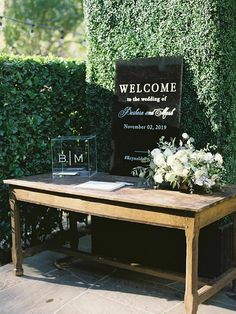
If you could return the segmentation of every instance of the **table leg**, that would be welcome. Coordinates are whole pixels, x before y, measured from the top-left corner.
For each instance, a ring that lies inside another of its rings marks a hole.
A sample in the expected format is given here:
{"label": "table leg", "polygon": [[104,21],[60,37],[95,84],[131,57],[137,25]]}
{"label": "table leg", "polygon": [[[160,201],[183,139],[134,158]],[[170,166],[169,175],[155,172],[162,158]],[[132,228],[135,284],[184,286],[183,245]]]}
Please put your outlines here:
{"label": "table leg", "polygon": [[77,226],[77,214],[73,212],[70,212],[69,214],[70,234],[70,240],[69,238],[71,249],[76,250],[78,249],[79,241],[79,236]]}
{"label": "table leg", "polygon": [[185,306],[185,314],[196,314],[198,306],[198,272],[198,246],[199,230],[196,224],[196,222],[194,218],[185,229],[186,243],[186,275],[185,296],[184,300]]}
{"label": "table leg", "polygon": [[14,271],[16,276],[22,276],[23,274],[22,261],[23,260],[22,255],[21,241],[20,220],[20,213],[16,198],[15,199],[14,190],[10,190],[10,195],[9,199],[11,211],[11,218],[12,238],[12,259],[14,267]]}
{"label": "table leg", "polygon": [[[233,262],[235,268],[236,266],[236,214],[234,214],[234,218],[233,233]],[[235,278],[232,282],[232,288],[233,292],[235,292],[236,294],[236,280]]]}

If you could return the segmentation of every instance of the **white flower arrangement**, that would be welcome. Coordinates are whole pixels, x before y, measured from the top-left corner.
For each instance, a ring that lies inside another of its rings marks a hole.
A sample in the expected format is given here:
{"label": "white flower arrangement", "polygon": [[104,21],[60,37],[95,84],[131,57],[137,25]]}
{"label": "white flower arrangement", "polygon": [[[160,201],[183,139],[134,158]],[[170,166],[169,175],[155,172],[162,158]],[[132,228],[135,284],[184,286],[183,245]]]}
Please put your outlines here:
{"label": "white flower arrangement", "polygon": [[182,133],[182,138],[179,142],[178,147],[175,143],[176,139],[174,139],[169,142],[165,141],[163,136],[159,139],[158,147],[149,152],[147,157],[143,159],[143,163],[148,163],[148,166],[139,166],[133,169],[132,174],[142,178],[146,178],[148,183],[152,183],[156,187],[163,183],[168,183],[174,188],[179,188],[183,185],[187,186],[190,193],[193,193],[194,186],[200,186],[207,192],[211,191],[213,187],[217,187],[221,188],[224,183],[223,177],[225,172],[222,155],[218,153],[212,153],[209,149],[217,149],[215,147],[207,145],[206,148],[198,150],[194,148],[194,139],[186,133]]}

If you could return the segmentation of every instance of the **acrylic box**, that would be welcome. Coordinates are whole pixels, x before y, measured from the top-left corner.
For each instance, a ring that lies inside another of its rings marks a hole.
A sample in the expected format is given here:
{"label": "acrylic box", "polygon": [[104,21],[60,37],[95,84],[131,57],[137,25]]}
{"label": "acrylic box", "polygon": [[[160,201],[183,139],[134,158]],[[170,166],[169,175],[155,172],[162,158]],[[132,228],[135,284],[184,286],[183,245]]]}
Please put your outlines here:
{"label": "acrylic box", "polygon": [[93,176],[97,171],[97,160],[96,139],[96,135],[90,135],[86,136],[65,136],[51,139],[52,168],[53,178],[59,177],[80,175],[78,176],[88,177]]}

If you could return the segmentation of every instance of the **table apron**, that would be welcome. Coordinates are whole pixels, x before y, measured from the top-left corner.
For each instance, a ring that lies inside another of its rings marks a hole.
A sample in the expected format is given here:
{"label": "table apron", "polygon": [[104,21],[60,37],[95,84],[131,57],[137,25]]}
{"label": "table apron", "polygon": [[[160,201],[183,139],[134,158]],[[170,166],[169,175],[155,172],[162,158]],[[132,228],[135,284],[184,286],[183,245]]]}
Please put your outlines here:
{"label": "table apron", "polygon": [[236,199],[234,198],[233,198],[217,204],[216,205],[209,208],[203,209],[199,215],[199,224],[200,228],[202,228],[229,215],[236,212]]}
{"label": "table apron", "polygon": [[88,201],[82,197],[77,197],[65,196],[58,194],[53,194],[49,192],[30,190],[18,188],[13,188],[12,191],[16,200],[51,207],[93,215],[103,217],[145,224],[156,225],[185,230],[187,226],[193,222],[194,217],[187,217],[170,213],[159,212],[156,210],[143,210],[139,208],[135,208],[133,203],[131,207],[119,204],[119,202],[113,201],[106,202],[100,199],[91,201],[91,197]]}

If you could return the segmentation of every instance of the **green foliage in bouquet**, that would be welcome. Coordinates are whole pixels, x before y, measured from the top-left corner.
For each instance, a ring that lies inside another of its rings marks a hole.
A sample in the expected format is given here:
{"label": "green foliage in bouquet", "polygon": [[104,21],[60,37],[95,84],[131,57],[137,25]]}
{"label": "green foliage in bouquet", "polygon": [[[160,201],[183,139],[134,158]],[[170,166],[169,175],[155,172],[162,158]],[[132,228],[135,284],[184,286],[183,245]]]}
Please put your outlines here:
{"label": "green foliage in bouquet", "polygon": [[207,192],[211,192],[212,188],[218,187],[220,188],[223,186],[224,182],[225,169],[223,165],[223,159],[220,153],[212,153],[211,150],[215,150],[217,148],[207,145],[205,148],[198,150],[193,145],[195,139],[189,137],[187,133],[183,133],[178,145],[177,146],[174,139],[169,142],[165,141],[163,136],[159,139],[158,147],[149,152],[148,157],[144,158],[143,162],[149,164],[145,167],[141,166],[134,168],[133,175],[138,176],[142,178],[146,178],[147,183],[157,187],[163,183],[167,183],[174,188],[180,188],[184,185],[188,187],[190,193],[193,193],[195,186],[200,186]]}

